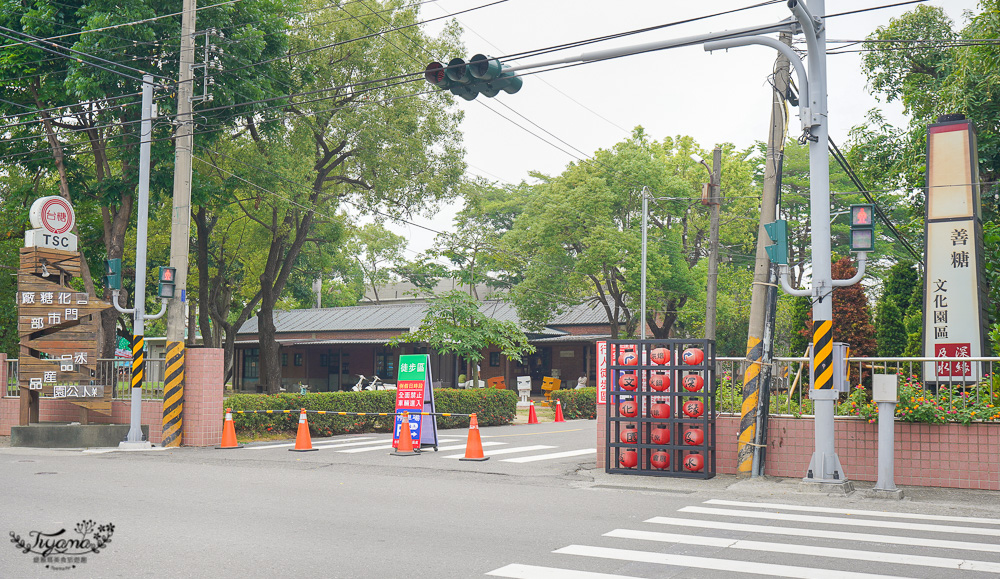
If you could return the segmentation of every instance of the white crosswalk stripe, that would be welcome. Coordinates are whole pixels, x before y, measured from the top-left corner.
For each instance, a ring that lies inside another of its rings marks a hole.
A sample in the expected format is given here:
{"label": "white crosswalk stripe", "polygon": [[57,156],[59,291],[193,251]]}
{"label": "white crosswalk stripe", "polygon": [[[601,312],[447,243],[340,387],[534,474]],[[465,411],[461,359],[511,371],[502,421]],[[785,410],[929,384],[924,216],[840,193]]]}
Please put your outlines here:
{"label": "white crosswalk stripe", "polygon": [[[342,453],[357,453],[375,450],[382,450],[391,449],[392,447],[391,440],[387,444],[371,447],[351,449],[336,451]],[[451,446],[439,447],[438,451],[445,450],[454,450],[460,448],[465,448],[464,444],[457,446]],[[506,444],[505,443],[495,442],[492,443],[484,442],[482,446]]]}
{"label": "white crosswalk stripe", "polygon": [[[677,510],[695,518],[659,516],[643,521],[647,528],[614,529],[601,536],[616,544],[572,544],[554,550],[556,565],[534,565],[517,562],[491,571],[486,575],[523,579],[631,579],[663,575],[663,566],[685,568],[684,577],[713,576],[720,571],[737,577],[754,576],[807,579],[887,579],[908,576],[933,577],[1000,577],[1000,519],[857,509],[711,499],[703,504],[737,508],[686,506]],[[619,570],[624,563],[636,577],[598,572],[609,568],[597,560],[615,561]],[[864,533],[836,530],[841,526],[870,527],[874,532]],[[760,553],[770,553],[775,563],[760,561]],[[823,513],[827,516],[800,514],[796,512]],[[665,533],[663,527],[674,527]]]}
{"label": "white crosswalk stripe", "polygon": [[[484,450],[484,455],[488,456],[526,452],[537,450],[541,450],[557,448],[553,446],[543,445],[530,445],[532,446],[516,447],[498,449]],[[463,458],[465,454],[455,454],[442,457],[443,458],[456,459]]]}
{"label": "white crosswalk stripe", "polygon": [[596,448],[590,448],[588,449],[581,449],[556,453],[529,456],[506,459],[503,459],[503,462],[523,463],[532,462],[585,455],[586,454],[596,454]]}

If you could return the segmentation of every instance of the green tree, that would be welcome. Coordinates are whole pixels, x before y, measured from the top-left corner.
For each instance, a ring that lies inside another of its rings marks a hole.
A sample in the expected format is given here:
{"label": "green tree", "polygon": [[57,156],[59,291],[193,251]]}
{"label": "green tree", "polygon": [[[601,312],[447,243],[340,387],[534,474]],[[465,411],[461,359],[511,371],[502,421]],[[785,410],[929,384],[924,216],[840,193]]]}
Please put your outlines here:
{"label": "green tree", "polygon": [[524,355],[535,351],[535,347],[529,344],[523,331],[513,322],[492,319],[479,309],[482,304],[461,290],[453,290],[442,295],[431,302],[424,318],[416,331],[404,334],[390,341],[393,346],[402,343],[425,343],[440,354],[455,354],[469,363],[474,383],[478,381],[478,362],[484,358],[484,350],[492,346],[498,347],[503,355],[519,362]]}
{"label": "green tree", "polygon": [[406,246],[406,239],[390,231],[378,224],[368,224],[353,231],[347,242],[347,252],[354,257],[356,265],[363,277],[367,288],[371,290],[374,303],[380,303],[378,288],[387,284],[392,280],[394,270],[404,263],[403,252]]}
{"label": "green tree", "polygon": [[876,331],[876,341],[878,345],[878,357],[898,357],[904,354],[907,344],[907,335],[902,313],[894,299],[885,299],[878,303],[875,327]]}

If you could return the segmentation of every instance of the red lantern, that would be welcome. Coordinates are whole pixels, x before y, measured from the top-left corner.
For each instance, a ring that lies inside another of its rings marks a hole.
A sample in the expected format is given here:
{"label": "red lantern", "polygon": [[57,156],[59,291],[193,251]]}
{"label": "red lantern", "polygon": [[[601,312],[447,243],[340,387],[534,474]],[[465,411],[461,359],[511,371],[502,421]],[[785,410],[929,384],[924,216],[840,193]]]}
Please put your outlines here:
{"label": "red lantern", "polygon": [[697,400],[689,400],[683,404],[683,412],[690,418],[697,418],[701,416],[704,410],[703,403]]}
{"label": "red lantern", "polygon": [[684,351],[682,355],[682,359],[685,364],[692,365],[696,365],[701,364],[704,359],[704,354],[702,350],[697,348],[689,348]]}
{"label": "red lantern", "polygon": [[620,354],[618,359],[619,365],[628,366],[633,366],[638,364],[638,356],[634,351],[628,350],[629,351],[624,351]]}
{"label": "red lantern", "polygon": [[689,374],[683,377],[683,386],[685,390],[692,392],[696,392],[702,389],[704,385],[704,381],[700,374]]}
{"label": "red lantern", "polygon": [[618,382],[619,388],[630,391],[636,390],[638,385],[638,380],[635,373],[621,373]]}
{"label": "red lantern", "polygon": [[656,348],[651,351],[650,360],[655,364],[660,365],[664,365],[670,363],[670,350],[666,348]]}
{"label": "red lantern", "polygon": [[702,430],[698,429],[689,429],[684,432],[683,440],[686,444],[693,445],[699,445],[703,444],[704,440],[704,434]]}
{"label": "red lantern", "polygon": [[636,402],[631,400],[628,400],[620,402],[619,407],[619,411],[620,415],[627,417],[636,417],[638,413],[638,406]]}
{"label": "red lantern", "polygon": [[621,430],[620,437],[620,441],[624,443],[631,444],[636,444],[638,441],[637,429],[636,429],[635,425],[628,424],[625,428]]}
{"label": "red lantern", "polygon": [[684,458],[683,466],[687,470],[693,472],[701,471],[704,465],[704,459],[701,455],[695,454],[691,454]]}
{"label": "red lantern", "polygon": [[665,403],[654,403],[651,407],[650,415],[654,418],[659,418],[663,419],[670,418],[671,414],[671,408],[669,404]]}
{"label": "red lantern", "polygon": [[670,429],[663,427],[652,428],[651,439],[653,444],[661,445],[665,445],[670,443],[671,436]]}
{"label": "red lantern", "polygon": [[637,454],[635,450],[630,449],[622,452],[619,456],[619,461],[620,465],[626,468],[634,468],[638,463],[638,458]]}
{"label": "red lantern", "polygon": [[663,451],[658,450],[653,453],[650,460],[651,464],[654,468],[662,470],[668,468],[670,461],[669,454]]}
{"label": "red lantern", "polygon": [[668,374],[664,373],[655,373],[650,376],[649,383],[652,390],[660,392],[667,390],[670,386],[670,378]]}

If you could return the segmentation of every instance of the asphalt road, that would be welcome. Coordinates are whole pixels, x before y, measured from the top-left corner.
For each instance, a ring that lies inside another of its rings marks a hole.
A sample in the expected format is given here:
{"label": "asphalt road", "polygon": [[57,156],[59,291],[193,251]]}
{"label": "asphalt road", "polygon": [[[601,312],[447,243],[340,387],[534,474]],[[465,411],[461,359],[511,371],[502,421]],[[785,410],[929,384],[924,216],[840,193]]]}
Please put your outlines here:
{"label": "asphalt road", "polygon": [[466,462],[451,458],[464,450],[465,431],[443,431],[442,450],[411,457],[389,456],[383,434],[313,440],[316,452],[296,453],[274,442],[233,450],[187,448],[146,452],[95,452],[1,448],[0,529],[29,541],[32,531],[78,537],[73,529],[83,520],[115,525],[111,542],[84,563],[37,563],[10,543],[0,547],[0,577],[230,577],[459,578],[491,576],[558,579],[754,577],[856,578],[867,577],[976,578],[1000,576],[1000,497],[998,493],[908,488],[908,499],[898,502],[806,492],[797,481],[767,480],[740,481],[726,476],[700,481],[608,475],[593,468],[594,421],[482,428],[485,451],[494,455],[487,462]]}

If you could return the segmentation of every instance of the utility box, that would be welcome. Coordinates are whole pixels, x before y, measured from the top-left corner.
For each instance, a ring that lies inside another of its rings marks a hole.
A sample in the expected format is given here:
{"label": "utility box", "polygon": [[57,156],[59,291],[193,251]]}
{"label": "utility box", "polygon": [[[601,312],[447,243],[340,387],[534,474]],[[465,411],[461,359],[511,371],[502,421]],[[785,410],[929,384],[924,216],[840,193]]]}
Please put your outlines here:
{"label": "utility box", "polygon": [[897,376],[894,374],[873,374],[873,402],[888,402],[897,403],[898,392],[897,383]]}
{"label": "utility box", "polygon": [[850,352],[850,348],[849,344],[840,342],[832,342],[833,382],[833,389],[839,392],[850,392],[849,377],[849,365],[847,361]]}

